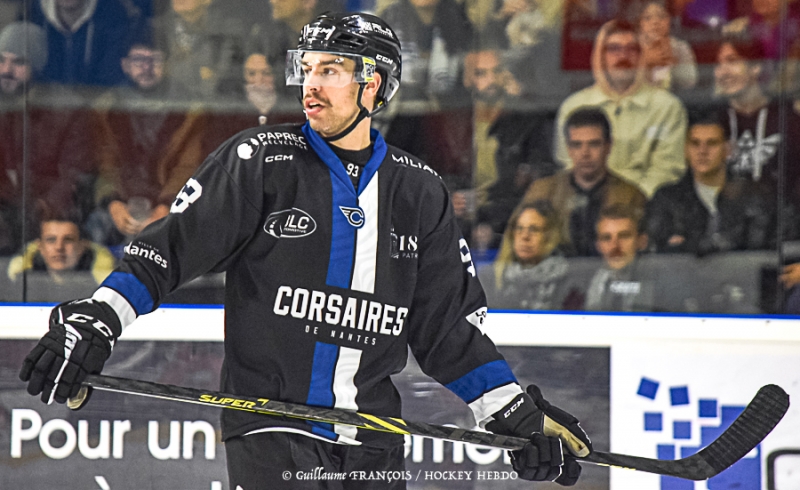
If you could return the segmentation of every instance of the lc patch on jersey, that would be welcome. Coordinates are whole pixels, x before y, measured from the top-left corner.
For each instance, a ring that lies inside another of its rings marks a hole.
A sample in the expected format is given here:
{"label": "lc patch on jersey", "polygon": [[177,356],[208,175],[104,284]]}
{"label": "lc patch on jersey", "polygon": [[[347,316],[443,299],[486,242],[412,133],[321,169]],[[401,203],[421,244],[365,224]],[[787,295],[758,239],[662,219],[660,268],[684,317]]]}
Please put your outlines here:
{"label": "lc patch on jersey", "polygon": [[316,230],[317,225],[315,220],[306,212],[297,208],[292,208],[271,213],[268,217],[264,225],[264,231],[268,234],[276,238],[298,238],[310,235]]}

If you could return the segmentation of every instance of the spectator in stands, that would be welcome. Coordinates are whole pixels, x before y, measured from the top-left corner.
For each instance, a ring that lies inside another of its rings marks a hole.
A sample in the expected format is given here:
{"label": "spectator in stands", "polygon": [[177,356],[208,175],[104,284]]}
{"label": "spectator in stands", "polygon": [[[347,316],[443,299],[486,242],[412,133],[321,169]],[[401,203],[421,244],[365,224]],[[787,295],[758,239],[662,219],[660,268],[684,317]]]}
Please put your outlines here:
{"label": "spectator in stands", "polygon": [[611,123],[614,139],[608,161],[608,168],[621,177],[637,185],[649,198],[660,185],[677,181],[683,173],[685,168],[682,160],[686,123],[686,112],[682,104],[674,95],[663,89],[655,87],[646,82],[644,61],[638,36],[633,26],[623,21],[613,20],[603,25],[596,38],[592,55],[592,66],[595,84],[568,97],[560,107],[557,115],[556,158],[567,167],[571,166],[563,129],[566,118],[577,108],[583,106],[598,106],[605,111]]}
{"label": "spectator in stands", "polygon": [[34,0],[29,3],[29,12],[27,18],[45,29],[48,43],[48,60],[42,72],[42,81],[70,84],[96,85],[107,86],[121,83],[124,79],[119,62],[129,31],[140,19],[131,17],[134,13],[125,9],[119,1],[81,0]]}
{"label": "spectator in stands", "polygon": [[500,25],[490,25],[479,34],[481,43],[487,38],[491,39],[502,33],[509,50],[509,65],[513,73],[525,88],[526,96],[547,102],[554,100],[562,100],[569,95],[571,86],[570,74],[562,69],[562,34],[564,30],[564,15],[568,4],[563,0],[503,0],[497,14],[498,19],[494,23]]}
{"label": "spectator in stands", "polygon": [[259,53],[252,53],[246,59],[244,66],[244,86],[246,97],[254,109],[258,111],[260,124],[266,124],[268,120],[268,115],[277,101],[277,94],[275,84],[275,78],[271,67],[265,54]]}
{"label": "spectator in stands", "polygon": [[97,103],[92,119],[99,172],[95,196],[98,207],[87,224],[91,237],[96,242],[111,246],[117,246],[136,234],[148,224],[166,215],[174,198],[205,156],[203,145],[206,121],[205,115],[196,106],[180,107],[165,107],[160,103],[163,89],[166,85],[164,63],[166,52],[153,38],[142,37],[133,42],[121,63],[129,81],[129,86],[106,93]]}
{"label": "spectator in stands", "polygon": [[771,235],[774,218],[774,206],[770,204],[761,190],[749,180],[730,178],[726,170],[726,162],[731,150],[727,125],[717,117],[701,114],[692,119],[686,139],[686,157],[690,171],[678,183],[667,185],[659,189],[648,206],[647,231],[657,252],[684,252],[702,255],[733,250],[758,249],[766,248],[774,239]]}
{"label": "spectator in stands", "polygon": [[[750,15],[737,18],[724,26],[722,30],[724,35],[735,36],[746,36],[752,38],[763,52],[766,58],[777,61],[781,59],[781,50],[785,51],[782,55],[797,60],[800,48],[800,5],[796,1],[766,0],[750,0]],[[786,17],[782,19],[781,14],[781,3],[786,3]],[[781,30],[782,21],[785,25],[783,34]]]}
{"label": "spectator in stands", "polygon": [[608,119],[601,108],[578,108],[568,116],[563,126],[571,167],[552,176],[534,181],[523,198],[523,204],[544,199],[551,203],[558,214],[563,227],[561,232],[562,246],[567,253],[580,256],[597,255],[595,227],[601,209],[614,205],[623,205],[639,211],[644,209],[646,198],[638,188],[609,171],[607,161],[616,143]]}
{"label": "spectator in stands", "polygon": [[126,52],[119,63],[126,79],[122,89],[113,91],[118,96],[122,99],[129,98],[139,99],[148,98],[154,101],[179,98],[182,90],[177,90],[171,93],[166,74],[166,62],[169,54],[167,41],[158,32],[147,26],[137,31],[131,38]]}
{"label": "spectator in stands", "polygon": [[[22,209],[33,209],[34,201],[41,199],[58,208],[76,207],[87,213],[92,205],[90,201],[93,164],[89,154],[90,147],[85,122],[85,100],[64,86],[37,83],[48,59],[47,38],[44,30],[33,23],[11,23],[0,32],[0,255],[19,253],[24,242],[34,237],[23,235]],[[28,202],[23,204],[23,196],[27,196]],[[35,229],[32,222],[28,229]]]}
{"label": "spectator in stands", "polygon": [[[16,22],[4,27],[0,33],[0,99],[1,109],[4,113],[17,103],[22,101],[23,92],[45,65],[47,58],[47,49],[44,31],[40,27],[30,23]],[[20,211],[18,199],[22,196],[19,178],[22,168],[3,157],[0,168],[0,256],[10,254],[18,250],[21,245],[21,232]],[[1,141],[5,144],[11,144],[6,134]],[[7,116],[0,119],[0,128],[5,129],[1,122],[7,122]],[[6,155],[10,149],[0,150],[0,155]]]}
{"label": "spectator in stands", "polygon": [[[729,171],[734,177],[750,179],[776,198],[781,184],[786,198],[784,205],[786,221],[792,224],[784,229],[785,238],[793,238],[798,236],[800,208],[800,117],[789,103],[781,105],[779,100],[770,98],[763,89],[764,63],[765,54],[759,43],[745,36],[733,36],[725,39],[718,50],[718,62],[714,70],[716,93],[727,100],[727,106],[721,108],[719,116],[726,126],[731,138],[732,152],[728,165]],[[786,157],[785,171],[781,176],[778,161],[782,151]],[[781,113],[785,118],[785,126],[781,127]]]}
{"label": "spectator in stands", "polygon": [[21,94],[25,86],[39,76],[47,61],[47,50],[46,37],[43,29],[37,25],[25,22],[14,22],[4,27],[0,33],[0,101],[5,97],[16,97]]}
{"label": "spectator in stands", "polygon": [[546,310],[561,309],[566,296],[565,287],[569,266],[567,261],[558,251],[560,225],[558,221],[558,214],[548,201],[539,201],[519,207],[510,218],[497,259],[492,266],[479,270],[479,277],[486,292],[489,307],[500,309]]}
{"label": "spectator in stands", "polygon": [[472,42],[473,30],[462,6],[454,0],[398,0],[379,14],[395,30],[401,42],[403,61],[403,91],[400,95],[404,100],[415,99],[423,100],[432,97],[440,100],[457,98],[459,94],[453,95],[459,88],[460,58]]}
{"label": "spectator in stands", "polygon": [[642,214],[641,210],[616,204],[604,209],[600,212],[596,226],[596,246],[603,259],[603,264],[595,273],[589,283],[584,306],[586,310],[613,311],[653,311],[658,300],[657,287],[659,275],[643,264],[639,257],[639,253],[647,248],[648,237],[640,228]]}
{"label": "spectator in stands", "polygon": [[564,6],[563,0],[503,0],[494,15],[495,21],[487,25],[487,29],[499,28],[504,30],[510,47],[531,47],[549,40],[552,34],[562,30]]}
{"label": "spectator in stands", "polygon": [[[401,40],[403,52],[403,88],[398,94],[404,101],[429,102],[436,98],[435,90],[429,90],[428,80],[433,82],[434,74],[428,72],[428,62],[433,70],[434,59],[447,60],[444,64],[455,69],[449,74],[456,77],[460,74],[460,56],[472,41],[468,26],[461,26],[461,22],[467,22],[461,13],[454,17],[447,16],[461,10],[454,0],[398,0],[381,15],[393,28]],[[473,147],[467,142],[472,141],[472,112],[466,98],[467,91],[462,83],[454,85],[458,78],[446,82],[449,88],[440,92],[445,96],[436,104],[432,103],[420,110],[397,113],[388,111],[380,116],[389,125],[384,134],[387,143],[403,148],[429,164],[440,175],[450,178],[469,179],[473,174]],[[438,46],[439,54],[435,56],[431,51],[433,45]],[[426,53],[419,54],[419,46],[425,47]]]}
{"label": "spectator in stands", "polygon": [[696,85],[698,78],[698,70],[694,53],[690,45],[686,42],[670,35],[670,17],[663,0],[645,0],[642,5],[642,9],[638,17],[640,34],[642,42],[642,54],[647,71],[647,79],[656,86],[669,90],[682,89],[691,89]]}
{"label": "spectator in stands", "polygon": [[464,63],[464,86],[471,91],[473,104],[472,111],[472,157],[473,161],[472,184],[477,193],[478,215],[482,222],[490,224],[496,233],[501,234],[509,217],[533,180],[553,174],[558,168],[551,158],[550,140],[546,137],[552,129],[552,118],[547,114],[537,114],[519,111],[520,84],[507,69],[501,51],[497,49],[481,48],[467,53]]}
{"label": "spectator in stands", "polygon": [[46,211],[39,224],[39,237],[27,245],[23,254],[16,256],[10,261],[7,273],[9,280],[13,283],[20,281],[23,274],[28,274],[28,299],[35,301],[63,301],[74,297],[82,291],[92,292],[114,268],[114,258],[107,249],[86,239],[82,234],[77,213]]}
{"label": "spectator in stands", "polygon": [[[270,66],[284,68],[287,50],[296,48],[298,34],[310,19],[326,11],[345,11],[344,0],[269,0],[234,0],[234,6],[229,6],[230,0],[218,3],[225,5],[225,14],[243,17],[243,21],[250,24],[248,44],[245,50],[249,53],[261,53],[265,55]],[[285,88],[283,76],[279,76],[276,82],[280,93]],[[267,14],[263,18],[262,13]]]}
{"label": "spectator in stands", "polygon": [[172,83],[176,83],[187,90],[190,98],[210,102],[219,96],[218,89],[219,82],[241,69],[248,32],[242,22],[232,17],[223,15],[215,9],[212,0],[171,0],[171,9],[154,20],[155,30],[165,36],[170,57],[168,69]]}
{"label": "spectator in stands", "polygon": [[277,105],[281,97],[294,99],[298,96],[296,90],[289,93],[280,90],[276,82],[283,77],[275,77],[275,71],[269,61],[269,55],[263,52],[254,51],[247,56],[242,70],[235,79],[231,79],[228,83],[236,83],[227,92],[235,97],[230,98],[232,104],[224,111],[213,113],[208,119],[208,124],[203,141],[203,154],[207,154],[214,150],[233,134],[260,124],[302,123],[305,119],[303,112],[298,107],[296,103],[290,105],[290,109]]}

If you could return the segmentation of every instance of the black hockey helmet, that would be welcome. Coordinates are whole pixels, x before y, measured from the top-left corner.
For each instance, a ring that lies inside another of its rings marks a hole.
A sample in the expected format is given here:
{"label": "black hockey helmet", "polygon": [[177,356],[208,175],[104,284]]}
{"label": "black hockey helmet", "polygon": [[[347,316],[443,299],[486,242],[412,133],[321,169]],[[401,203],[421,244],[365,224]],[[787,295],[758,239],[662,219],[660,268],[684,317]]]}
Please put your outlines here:
{"label": "black hockey helmet", "polygon": [[302,85],[302,71],[300,63],[304,51],[327,52],[344,55],[356,61],[356,82],[362,83],[368,80],[372,69],[381,74],[382,81],[373,110],[370,115],[382,110],[395,94],[400,84],[402,63],[399,39],[389,25],[377,16],[361,13],[337,13],[327,12],[320,15],[304,27],[300,36],[297,50],[290,51],[287,57],[286,75],[287,85]]}

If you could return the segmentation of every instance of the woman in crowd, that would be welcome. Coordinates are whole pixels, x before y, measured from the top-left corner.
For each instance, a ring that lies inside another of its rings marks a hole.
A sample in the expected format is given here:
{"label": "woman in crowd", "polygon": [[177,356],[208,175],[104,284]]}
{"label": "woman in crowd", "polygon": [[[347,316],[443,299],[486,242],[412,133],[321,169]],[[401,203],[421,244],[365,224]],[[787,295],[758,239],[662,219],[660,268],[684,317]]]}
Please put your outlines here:
{"label": "woman in crowd", "polygon": [[643,2],[638,21],[643,50],[643,54],[647,68],[647,76],[650,82],[657,86],[669,90],[680,89],[684,90],[693,88],[696,84],[698,79],[698,71],[695,56],[690,45],[685,41],[678,39],[670,35],[670,17],[662,0],[651,0]]}
{"label": "woman in crowd", "polygon": [[489,306],[493,308],[506,309],[541,310],[560,309],[564,301],[568,261],[557,251],[557,246],[560,241],[560,226],[557,213],[549,202],[540,200],[522,206],[516,210],[509,220],[497,259],[492,266],[482,269],[479,276],[486,292]]}

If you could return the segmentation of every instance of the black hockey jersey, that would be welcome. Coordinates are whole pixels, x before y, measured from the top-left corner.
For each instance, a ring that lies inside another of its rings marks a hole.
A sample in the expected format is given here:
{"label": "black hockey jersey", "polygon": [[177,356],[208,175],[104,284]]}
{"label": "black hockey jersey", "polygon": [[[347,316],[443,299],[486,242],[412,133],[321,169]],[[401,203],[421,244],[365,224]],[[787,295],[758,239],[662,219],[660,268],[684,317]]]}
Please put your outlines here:
{"label": "black hockey jersey", "polygon": [[[225,392],[400,417],[400,397],[389,377],[405,367],[408,345],[423,370],[467,402],[480,423],[521,392],[516,379],[494,345],[478,328],[486,314],[485,298],[465,241],[460,235],[444,184],[431,168],[406,153],[386,145],[379,132],[372,130],[374,149],[355,189],[342,163],[327,144],[306,124],[253,128],[236,135],[211,154],[177,196],[168,216],[146,228],[126,249],[122,264],[100,287],[93,298],[110,303],[126,326],[137,316],[152,311],[171,290],[208,271],[226,271],[225,359],[220,388]],[[403,443],[401,437],[344,427],[226,410],[222,414],[223,438],[269,430],[296,431],[335,442],[387,446]]]}

